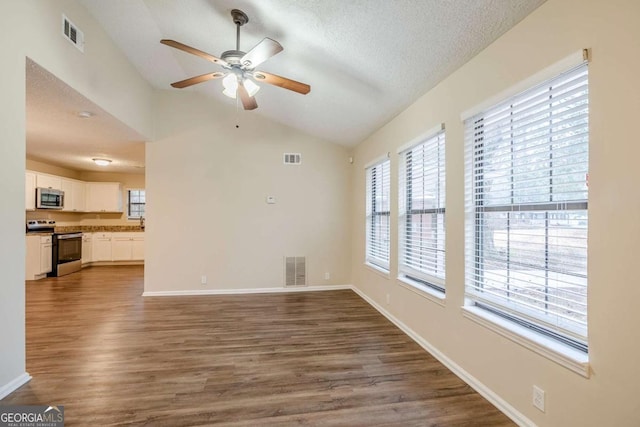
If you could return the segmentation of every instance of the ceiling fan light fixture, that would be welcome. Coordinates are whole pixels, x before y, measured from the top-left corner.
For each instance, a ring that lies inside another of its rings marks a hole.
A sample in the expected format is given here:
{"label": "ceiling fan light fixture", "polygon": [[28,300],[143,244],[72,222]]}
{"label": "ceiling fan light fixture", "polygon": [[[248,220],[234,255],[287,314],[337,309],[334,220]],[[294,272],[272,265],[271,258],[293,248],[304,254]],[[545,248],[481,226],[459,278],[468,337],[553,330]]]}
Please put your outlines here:
{"label": "ceiling fan light fixture", "polygon": [[95,164],[99,166],[108,166],[112,161],[113,160],[101,158],[94,158],[92,159]]}
{"label": "ceiling fan light fixture", "polygon": [[222,81],[224,89],[223,94],[235,100],[238,86],[238,81],[237,76],[233,73],[229,73]]}
{"label": "ceiling fan light fixture", "polygon": [[246,89],[248,93],[251,97],[255,95],[260,89],[260,86],[255,83],[251,80],[246,78],[243,82],[243,84]]}

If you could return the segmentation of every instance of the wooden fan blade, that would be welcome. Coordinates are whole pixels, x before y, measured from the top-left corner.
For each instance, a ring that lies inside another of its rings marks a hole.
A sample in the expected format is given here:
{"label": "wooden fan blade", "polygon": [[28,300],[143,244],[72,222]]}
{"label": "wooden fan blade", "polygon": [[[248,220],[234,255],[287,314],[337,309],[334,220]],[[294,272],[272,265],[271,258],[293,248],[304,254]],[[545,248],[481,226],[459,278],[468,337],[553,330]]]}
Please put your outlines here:
{"label": "wooden fan blade", "polygon": [[239,95],[245,110],[252,110],[257,108],[258,106],[255,98],[249,95],[242,81],[239,81],[238,88],[237,92]]}
{"label": "wooden fan blade", "polygon": [[283,50],[283,47],[276,41],[270,38],[265,38],[255,46],[241,58],[240,62],[245,69],[252,69]]}
{"label": "wooden fan blade", "polygon": [[221,59],[200,50],[194,48],[173,40],[163,39],[159,42],[168,46],[190,53],[222,66],[228,66],[227,62]]}
{"label": "wooden fan blade", "polygon": [[184,88],[213,79],[224,77],[225,73],[219,72],[215,72],[213,73],[209,73],[179,81],[171,84],[172,87],[177,88]]}
{"label": "wooden fan blade", "polygon": [[260,82],[264,82],[296,92],[301,94],[305,94],[309,93],[311,88],[309,85],[273,74],[268,73],[261,71],[253,71],[253,76],[256,80]]}

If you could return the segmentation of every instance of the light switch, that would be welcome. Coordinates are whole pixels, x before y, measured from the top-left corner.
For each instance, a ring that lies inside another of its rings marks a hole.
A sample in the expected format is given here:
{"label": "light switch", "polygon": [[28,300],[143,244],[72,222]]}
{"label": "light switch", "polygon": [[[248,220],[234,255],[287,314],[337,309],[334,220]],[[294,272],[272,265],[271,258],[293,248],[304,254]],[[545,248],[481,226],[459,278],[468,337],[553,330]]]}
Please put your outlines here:
{"label": "light switch", "polygon": [[266,199],[266,203],[269,204],[275,204],[276,202],[276,201],[275,197],[271,196],[267,196]]}

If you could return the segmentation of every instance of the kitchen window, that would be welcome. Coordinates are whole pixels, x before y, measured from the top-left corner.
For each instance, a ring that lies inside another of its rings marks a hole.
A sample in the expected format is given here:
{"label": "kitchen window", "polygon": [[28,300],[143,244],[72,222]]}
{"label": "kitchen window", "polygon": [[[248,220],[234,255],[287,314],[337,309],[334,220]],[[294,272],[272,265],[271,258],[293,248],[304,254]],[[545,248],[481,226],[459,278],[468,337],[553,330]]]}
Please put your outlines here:
{"label": "kitchen window", "polygon": [[442,127],[416,144],[400,152],[399,195],[399,277],[420,288],[433,289],[444,294],[445,270],[445,133]]}
{"label": "kitchen window", "polygon": [[145,216],[145,189],[130,189],[127,191],[128,201],[128,219],[139,219]]}
{"label": "kitchen window", "polygon": [[588,156],[589,132],[588,66],[584,63],[465,120],[467,160],[466,306],[498,319],[498,323],[506,321],[525,336],[530,333],[582,354],[587,354],[587,242],[588,220]]}
{"label": "kitchen window", "polygon": [[385,160],[366,169],[366,192],[367,196],[366,203],[366,262],[371,265],[387,272],[389,271],[390,233],[390,160]]}

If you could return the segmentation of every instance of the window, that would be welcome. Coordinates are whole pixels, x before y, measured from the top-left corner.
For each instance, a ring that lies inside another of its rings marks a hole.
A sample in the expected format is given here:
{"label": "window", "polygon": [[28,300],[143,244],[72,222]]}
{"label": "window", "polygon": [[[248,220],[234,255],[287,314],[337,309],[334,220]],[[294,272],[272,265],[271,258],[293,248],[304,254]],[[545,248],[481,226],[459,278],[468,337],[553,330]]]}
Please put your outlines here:
{"label": "window", "polygon": [[587,258],[588,192],[588,69],[585,63],[465,121],[467,156],[467,214],[466,295],[470,304],[587,353]]}
{"label": "window", "polygon": [[366,203],[366,262],[385,270],[389,270],[390,226],[390,161],[386,160],[366,169],[367,200]]}
{"label": "window", "polygon": [[137,219],[141,218],[145,216],[145,189],[131,189],[127,191],[128,201],[128,219]]}
{"label": "window", "polygon": [[400,226],[399,243],[399,272],[401,277],[405,277],[416,283],[444,292],[445,268],[445,137],[443,129],[422,142],[400,153],[399,200],[399,222]]}

